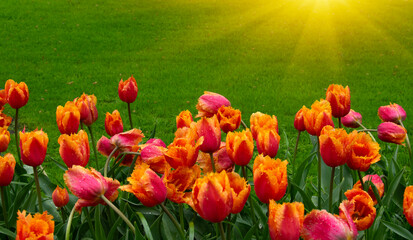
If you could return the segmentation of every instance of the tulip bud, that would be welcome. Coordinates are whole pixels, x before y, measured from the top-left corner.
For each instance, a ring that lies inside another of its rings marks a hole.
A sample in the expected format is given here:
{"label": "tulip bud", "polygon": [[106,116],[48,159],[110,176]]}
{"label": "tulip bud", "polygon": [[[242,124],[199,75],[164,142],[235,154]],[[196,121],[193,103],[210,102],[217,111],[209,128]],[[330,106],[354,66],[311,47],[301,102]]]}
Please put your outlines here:
{"label": "tulip bud", "polygon": [[279,148],[280,138],[280,137],[277,132],[273,129],[260,129],[257,136],[256,141],[257,149],[259,154],[263,154],[265,156],[269,156],[273,159],[277,154]]}
{"label": "tulip bud", "polygon": [[299,239],[304,217],[304,207],[303,203],[299,202],[277,204],[274,200],[270,200],[269,205],[269,214],[268,223],[270,234],[272,240],[297,240]]}
{"label": "tulip bud", "polygon": [[138,88],[137,83],[133,75],[125,81],[124,81],[121,79],[118,86],[118,94],[120,99],[124,102],[131,103],[135,101],[138,93]]}
{"label": "tulip bud", "polygon": [[5,88],[7,99],[7,101],[12,108],[17,109],[22,107],[26,105],[29,99],[29,93],[27,85],[23,82],[17,83],[11,79],[10,79],[6,81]]}
{"label": "tulip bud", "polygon": [[56,207],[60,208],[65,206],[68,204],[69,200],[69,196],[68,191],[64,188],[60,188],[58,185],[54,191],[53,191],[52,195],[52,199]]}
{"label": "tulip bud", "polygon": [[5,152],[7,150],[10,140],[10,134],[6,127],[0,127],[0,152]]}
{"label": "tulip bud", "polygon": [[47,149],[47,145],[49,140],[47,134],[41,130],[36,130],[29,132],[24,131],[19,133],[20,135],[20,145],[21,159],[24,164],[34,167],[38,166],[42,164],[45,158]]}
{"label": "tulip bud", "polygon": [[184,111],[182,111],[176,118],[176,123],[177,129],[185,127],[190,127],[190,125],[193,121],[192,115],[190,111],[186,110]]}
{"label": "tulip bud", "polygon": [[88,136],[86,132],[81,129],[78,134],[74,134],[68,135],[64,134],[59,137],[58,142],[60,146],[59,151],[60,155],[69,169],[74,165],[79,165],[85,167],[89,160],[90,154],[90,150],[89,145]]}
{"label": "tulip bud", "polygon": [[79,127],[80,121],[80,113],[78,109],[74,103],[70,101],[67,101],[64,107],[60,106],[57,107],[56,114],[56,119],[59,131],[63,134],[68,134],[77,133]]}
{"label": "tulip bud", "polygon": [[198,103],[197,103],[196,108],[198,111],[198,115],[197,113],[196,117],[211,117],[217,113],[219,108],[222,106],[230,106],[231,104],[228,99],[221,95],[216,93],[205,91],[203,95],[198,99]]}
{"label": "tulip bud", "polygon": [[294,121],[294,127],[299,131],[305,131],[304,117],[305,111],[306,111],[309,109],[304,106],[296,113]]}
{"label": "tulip bud", "polygon": [[403,212],[408,222],[412,227],[413,225],[413,186],[407,186],[404,192],[403,205]]}
{"label": "tulip bud", "polygon": [[351,102],[350,97],[350,90],[348,86],[345,87],[345,88],[341,85],[331,84],[328,88],[326,94],[326,100],[330,102],[331,107],[332,111],[332,115],[337,118],[342,117],[343,117],[349,113],[350,109]]}
{"label": "tulip bud", "polygon": [[405,128],[392,122],[383,122],[378,126],[377,130],[379,139],[385,142],[393,143],[397,144],[402,145],[406,138],[406,136],[407,132]]}
{"label": "tulip bud", "polygon": [[16,162],[12,154],[8,153],[3,156],[0,156],[0,186],[8,186],[11,182],[13,179],[15,168]]}
{"label": "tulip bud", "polygon": [[241,121],[241,111],[236,109],[234,109],[230,106],[221,106],[218,111],[217,116],[218,120],[220,124],[220,128],[226,133],[231,132],[229,131],[234,131],[239,128]]}
{"label": "tulip bud", "polygon": [[74,102],[78,109],[80,113],[80,119],[85,125],[89,126],[94,123],[97,119],[98,118],[98,114],[96,106],[97,102],[97,98],[93,95],[86,95],[84,92],[80,98],[78,98],[74,99]]}
{"label": "tulip bud", "polygon": [[383,106],[379,107],[378,111],[378,115],[380,119],[384,122],[390,122],[399,123],[399,120],[404,121],[406,118],[406,113],[404,109],[399,105],[394,103],[395,104],[390,103],[390,105]]}
{"label": "tulip bud", "polygon": [[356,112],[351,109],[349,113],[341,119],[342,123],[345,127],[354,128],[358,128],[362,122],[362,116],[360,113]]}
{"label": "tulip bud", "polygon": [[236,164],[240,166],[244,166],[249,163],[253,155],[254,144],[251,132],[248,129],[241,132],[228,132],[226,139],[226,148],[228,155],[231,159]]}
{"label": "tulip bud", "polygon": [[217,118],[215,114],[213,117],[209,118],[202,117],[196,124],[198,136],[204,138],[203,141],[202,145],[200,146],[200,150],[204,152],[210,153],[214,152],[219,148],[221,141],[221,131],[219,123]]}
{"label": "tulip bud", "polygon": [[120,114],[118,110],[114,110],[111,115],[108,111],[106,114],[105,123],[105,129],[109,136],[110,134],[111,138],[113,136],[116,134],[123,132],[123,123]]}
{"label": "tulip bud", "polygon": [[320,153],[325,164],[330,167],[337,167],[343,165],[347,162],[348,157],[347,146],[346,148],[347,140],[347,132],[343,129],[335,129],[331,126],[327,124],[322,130],[319,137]]}

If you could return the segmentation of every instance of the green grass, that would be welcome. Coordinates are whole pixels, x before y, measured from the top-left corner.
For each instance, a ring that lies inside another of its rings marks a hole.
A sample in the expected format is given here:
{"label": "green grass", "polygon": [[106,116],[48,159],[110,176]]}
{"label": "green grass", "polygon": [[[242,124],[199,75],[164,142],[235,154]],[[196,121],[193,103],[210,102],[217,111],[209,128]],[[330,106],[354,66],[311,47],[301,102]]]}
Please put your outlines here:
{"label": "green grass", "polygon": [[[137,102],[132,103],[134,124],[149,135],[157,121],[157,137],[168,143],[172,141],[175,127],[175,116],[182,110],[189,109],[194,115],[197,98],[206,90],[220,93],[228,98],[234,106],[242,111],[244,121],[248,122],[250,114],[257,111],[276,115],[279,121],[282,146],[278,156],[284,158],[285,130],[292,149],[297,134],[293,126],[294,115],[302,105],[310,106],[313,101],[325,97],[325,90],[331,82],[351,86],[352,108],[362,113],[365,125],[374,129],[380,122],[376,114],[379,106],[394,102],[404,107],[408,115],[406,122],[409,132],[413,131],[413,93],[413,28],[413,5],[410,1],[370,0],[366,1],[344,0],[305,0],[301,1],[245,0],[186,0],[154,1],[146,0],[102,1],[94,0],[52,1],[48,0],[24,1],[0,1],[0,78],[2,83],[9,79],[27,82],[30,93],[29,104],[20,110],[21,122],[30,129],[41,128],[48,133],[50,139],[48,153],[55,158],[59,158],[57,139],[59,135],[55,118],[56,107],[84,93],[97,95],[99,119],[93,126],[98,139],[104,132],[104,114],[118,108],[127,127],[127,106],[117,98],[117,84],[121,78],[127,79],[132,73],[137,80],[139,89]],[[307,156],[309,139],[304,137],[307,144],[301,147],[297,157]],[[15,113],[9,107],[4,111],[11,116]],[[402,162],[407,162],[407,154],[403,150]],[[15,152],[15,147],[12,141],[9,150]]]}

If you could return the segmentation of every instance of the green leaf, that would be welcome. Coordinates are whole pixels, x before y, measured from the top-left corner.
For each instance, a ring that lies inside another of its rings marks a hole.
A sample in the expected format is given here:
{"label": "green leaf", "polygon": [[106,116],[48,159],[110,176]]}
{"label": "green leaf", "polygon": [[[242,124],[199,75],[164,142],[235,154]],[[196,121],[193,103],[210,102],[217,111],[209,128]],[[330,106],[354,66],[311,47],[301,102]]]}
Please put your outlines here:
{"label": "green leaf", "polygon": [[[250,229],[245,235],[243,239],[246,240],[251,240],[253,235],[256,230],[257,226],[258,226],[257,223],[253,225]],[[257,237],[258,239],[258,236]]]}
{"label": "green leaf", "polygon": [[138,215],[144,228],[144,229],[146,236],[149,240],[153,240],[152,234],[146,219],[142,213],[141,212],[137,212]]}
{"label": "green leaf", "polygon": [[383,201],[382,201],[384,206],[389,207],[390,202],[393,197],[394,194],[396,190],[403,175],[404,171],[404,169],[401,170],[401,171],[396,174],[394,179],[390,184],[388,189],[384,197],[383,196]]}
{"label": "green leaf", "polygon": [[67,166],[62,164],[58,161],[54,159],[48,155],[46,156],[51,159],[57,167],[58,167],[65,172],[68,168],[67,167]]}
{"label": "green leaf", "polygon": [[155,137],[157,125],[157,122],[155,122],[154,127],[149,138],[150,139]]}
{"label": "green leaf", "polygon": [[413,234],[411,233],[406,229],[399,225],[392,223],[384,221],[382,221],[383,224],[392,231],[402,237],[403,237],[407,239],[413,239]]}
{"label": "green leaf", "polygon": [[56,185],[52,183],[48,177],[47,177],[42,173],[40,173],[39,176],[39,183],[40,187],[47,197],[48,196],[52,196],[52,194],[56,187]]}
{"label": "green leaf", "polygon": [[194,226],[194,222],[190,221],[192,222],[189,222],[189,240],[194,240],[194,234],[195,236],[194,232],[195,234]]}
{"label": "green leaf", "polygon": [[135,234],[135,240],[142,240],[146,239],[144,237],[139,230],[139,228],[136,222],[135,221],[134,225],[136,233]]}
{"label": "green leaf", "polygon": [[115,239],[114,237],[117,231],[117,228],[119,224],[123,222],[122,218],[118,217],[116,221],[113,224],[110,230],[109,229],[109,234],[107,236],[108,239]]}
{"label": "green leaf", "polygon": [[98,205],[95,209],[94,216],[95,214],[95,238],[98,239],[106,239],[106,235],[102,226],[100,217],[102,212],[100,206]]}
{"label": "green leaf", "polygon": [[16,234],[5,228],[0,226],[0,233],[4,234],[14,239],[15,237],[16,239]]}
{"label": "green leaf", "polygon": [[310,197],[298,186],[294,183],[292,182],[291,184],[293,185],[295,189],[297,189],[303,199],[304,205],[307,211],[311,211],[311,210],[316,208]]}

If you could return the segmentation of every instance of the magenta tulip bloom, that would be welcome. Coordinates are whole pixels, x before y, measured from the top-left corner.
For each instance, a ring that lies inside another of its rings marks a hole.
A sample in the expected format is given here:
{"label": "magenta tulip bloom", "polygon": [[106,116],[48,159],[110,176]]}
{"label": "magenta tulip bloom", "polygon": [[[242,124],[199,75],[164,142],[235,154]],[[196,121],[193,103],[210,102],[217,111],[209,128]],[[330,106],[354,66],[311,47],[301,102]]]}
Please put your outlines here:
{"label": "magenta tulip bloom", "polygon": [[205,91],[203,95],[198,99],[198,103],[196,106],[198,113],[195,117],[211,117],[218,112],[219,108],[222,106],[229,106],[231,105],[230,101],[223,96],[219,94],[211,92]]}
{"label": "magenta tulip bloom", "polygon": [[383,106],[379,107],[378,111],[378,115],[380,119],[384,122],[392,122],[397,123],[400,121],[398,120],[404,121],[406,118],[406,113],[404,109],[399,105],[394,103],[395,104],[390,103],[390,105]]}
{"label": "magenta tulip bloom", "polygon": [[385,142],[393,143],[402,145],[405,140],[407,132],[405,128],[392,122],[383,122],[378,126],[377,130],[379,139]]}
{"label": "magenta tulip bloom", "polygon": [[107,137],[103,136],[101,137],[97,143],[97,148],[100,153],[106,156],[108,156],[115,148],[116,147],[120,148],[121,150],[136,145],[141,141],[144,136],[141,130],[137,129],[133,129],[126,132],[120,133],[115,135],[109,139]]}
{"label": "magenta tulip bloom", "polygon": [[351,109],[349,113],[341,119],[342,123],[345,127],[354,128],[358,128],[362,122],[362,116],[360,113],[356,112]]}

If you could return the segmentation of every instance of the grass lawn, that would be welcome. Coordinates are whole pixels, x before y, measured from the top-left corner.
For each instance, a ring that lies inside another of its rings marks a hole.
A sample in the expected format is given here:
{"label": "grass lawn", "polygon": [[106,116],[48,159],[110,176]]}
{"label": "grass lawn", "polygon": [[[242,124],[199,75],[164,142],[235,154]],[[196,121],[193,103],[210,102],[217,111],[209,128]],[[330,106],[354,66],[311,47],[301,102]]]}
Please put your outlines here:
{"label": "grass lawn", "polygon": [[[55,115],[56,107],[84,93],[97,95],[99,118],[93,127],[97,140],[104,132],[104,115],[118,108],[128,129],[127,106],[118,99],[117,86],[120,79],[127,79],[132,73],[137,80],[139,89],[137,102],[132,103],[134,124],[142,129],[148,137],[157,121],[156,137],[161,138],[168,144],[172,141],[175,128],[175,116],[182,110],[189,109],[194,115],[197,98],[206,90],[219,93],[227,97],[235,107],[242,111],[244,121],[248,122],[250,114],[257,111],[277,115],[280,124],[281,146],[278,157],[284,158],[287,135],[292,149],[296,136],[293,121],[295,113],[303,105],[310,106],[313,101],[325,97],[325,90],[331,82],[351,86],[352,108],[363,114],[363,124],[374,129],[380,122],[376,112],[379,106],[395,102],[404,107],[408,116],[405,123],[409,132],[413,131],[413,2],[405,0],[257,0],[253,1],[245,0],[138,0],[109,1],[96,0],[80,1],[24,0],[19,1],[3,0],[0,4],[0,85],[10,78],[18,82],[26,81],[30,92],[30,102],[19,111],[20,122],[29,129],[41,128],[49,134],[48,154],[59,160],[57,140],[59,136]],[[305,137],[306,144],[301,145],[298,157],[304,157],[309,151],[310,139]],[[407,163],[407,153],[404,149],[400,161]],[[13,109],[6,107],[6,114],[15,115]],[[14,140],[10,144],[9,151],[15,152]],[[45,167],[55,169],[48,160]],[[60,172],[55,177],[62,179]]]}

